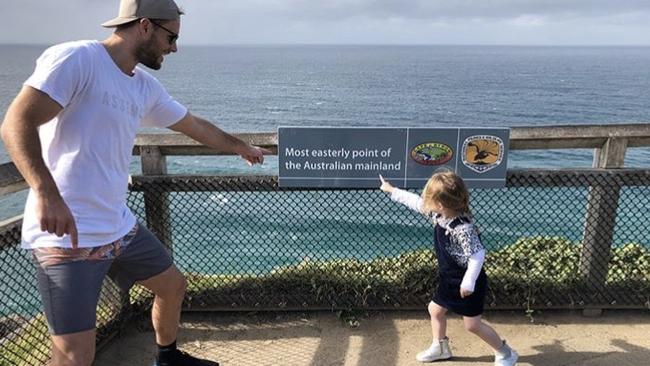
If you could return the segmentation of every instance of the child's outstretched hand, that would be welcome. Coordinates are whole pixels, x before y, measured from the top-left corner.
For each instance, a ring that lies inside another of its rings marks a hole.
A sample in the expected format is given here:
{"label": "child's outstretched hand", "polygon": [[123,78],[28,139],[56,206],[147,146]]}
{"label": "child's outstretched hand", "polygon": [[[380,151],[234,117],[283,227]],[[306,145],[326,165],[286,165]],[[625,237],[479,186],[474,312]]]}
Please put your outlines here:
{"label": "child's outstretched hand", "polygon": [[392,192],[394,188],[389,182],[385,180],[381,174],[379,176],[381,183],[380,189],[385,192],[389,193],[393,193]]}

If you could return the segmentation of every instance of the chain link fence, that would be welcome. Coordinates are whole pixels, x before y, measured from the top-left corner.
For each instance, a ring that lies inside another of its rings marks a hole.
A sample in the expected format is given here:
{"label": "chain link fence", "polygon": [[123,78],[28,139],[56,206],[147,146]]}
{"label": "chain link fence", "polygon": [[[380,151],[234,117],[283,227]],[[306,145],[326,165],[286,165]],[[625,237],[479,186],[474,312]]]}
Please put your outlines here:
{"label": "chain link fence", "polygon": [[[433,229],[426,219],[393,202],[380,190],[280,190],[274,177],[186,177],[154,176],[135,179],[129,203],[143,220],[150,219],[149,225],[163,241],[171,245],[176,263],[189,278],[188,307],[218,309],[391,308],[419,308],[428,301],[436,280],[435,260],[432,249]],[[586,170],[582,171],[515,171],[508,175],[508,188],[497,190],[473,190],[472,207],[489,253],[485,267],[491,278],[488,306],[495,308],[516,308],[647,307],[650,299],[650,215],[644,212],[649,203],[650,173],[640,170]],[[163,213],[157,207],[169,207]]]}
{"label": "chain link fence", "polygon": [[[127,201],[134,212],[171,250],[176,264],[189,280],[185,309],[217,310],[330,309],[420,309],[427,303],[436,284],[436,261],[432,248],[433,228],[425,218],[390,200],[386,193],[376,190],[279,190],[276,177],[160,176],[140,176],[133,179]],[[506,189],[472,190],[471,206],[488,252],[485,267],[490,279],[487,309],[602,308],[650,308],[650,213],[650,170],[589,170],[509,171]],[[49,341],[29,252],[19,249],[20,223],[13,223],[0,236],[1,283],[0,288],[0,365],[44,364],[48,358]],[[104,343],[133,316],[143,315],[150,307],[151,295],[137,287],[124,295],[107,280],[98,309],[98,340]]]}

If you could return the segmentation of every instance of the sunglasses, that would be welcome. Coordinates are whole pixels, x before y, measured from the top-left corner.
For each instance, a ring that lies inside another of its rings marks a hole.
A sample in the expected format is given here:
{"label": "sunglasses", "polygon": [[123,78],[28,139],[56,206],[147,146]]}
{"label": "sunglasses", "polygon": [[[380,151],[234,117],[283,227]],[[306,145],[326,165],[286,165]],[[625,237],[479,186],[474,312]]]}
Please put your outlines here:
{"label": "sunglasses", "polygon": [[157,26],[169,33],[168,37],[168,41],[170,46],[174,44],[177,40],[179,38],[179,34],[176,33],[170,30],[153,20],[149,19],[150,22],[156,26]]}

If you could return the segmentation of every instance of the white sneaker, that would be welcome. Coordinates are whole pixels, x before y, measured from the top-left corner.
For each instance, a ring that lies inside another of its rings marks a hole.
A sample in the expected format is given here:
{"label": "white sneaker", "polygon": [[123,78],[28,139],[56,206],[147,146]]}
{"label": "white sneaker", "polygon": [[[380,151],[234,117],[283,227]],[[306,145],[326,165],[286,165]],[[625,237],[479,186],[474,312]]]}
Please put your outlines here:
{"label": "white sneaker", "polygon": [[452,356],[449,345],[449,341],[447,337],[443,339],[433,343],[428,349],[417,354],[416,360],[422,362],[432,362],[437,360],[441,360],[450,359]]}
{"label": "white sneaker", "polygon": [[505,357],[499,354],[495,354],[495,360],[494,365],[497,366],[513,366],[515,365],[517,360],[518,360],[518,356],[517,352],[512,349],[510,349],[510,357]]}

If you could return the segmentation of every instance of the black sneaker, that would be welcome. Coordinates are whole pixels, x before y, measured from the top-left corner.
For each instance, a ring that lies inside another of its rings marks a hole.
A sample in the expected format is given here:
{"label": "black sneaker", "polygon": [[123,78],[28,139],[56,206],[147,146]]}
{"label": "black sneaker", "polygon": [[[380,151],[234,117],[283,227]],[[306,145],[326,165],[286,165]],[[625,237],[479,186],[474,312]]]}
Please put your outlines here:
{"label": "black sneaker", "polygon": [[219,366],[218,362],[196,358],[184,352],[177,349],[167,353],[164,360],[160,360],[160,356],[157,356],[153,366]]}

